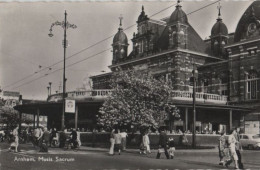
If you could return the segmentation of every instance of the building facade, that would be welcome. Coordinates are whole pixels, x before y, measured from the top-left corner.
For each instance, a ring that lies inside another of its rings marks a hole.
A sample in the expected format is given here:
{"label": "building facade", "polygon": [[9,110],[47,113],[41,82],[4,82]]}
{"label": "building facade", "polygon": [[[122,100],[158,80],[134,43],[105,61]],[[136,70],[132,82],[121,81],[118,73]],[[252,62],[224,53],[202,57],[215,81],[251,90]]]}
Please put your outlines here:
{"label": "building facade", "polygon": [[[253,132],[251,127],[254,127],[254,132],[257,132],[256,124],[259,131],[259,111],[253,111],[257,107],[260,101],[260,84],[259,80],[260,74],[260,1],[254,1],[247,9],[242,16],[234,33],[230,33],[227,28],[221,15],[220,7],[216,14],[216,23],[212,26],[210,38],[206,40],[203,40],[189,22],[186,13],[183,11],[180,3],[177,4],[175,9],[169,17],[158,20],[151,19],[145,12],[143,5],[140,14],[137,19],[137,32],[133,34],[130,42],[122,27],[122,18],[120,18],[120,22],[118,30],[113,38],[112,47],[112,54],[113,58],[109,67],[111,72],[90,77],[92,80],[92,90],[67,92],[66,98],[76,100],[76,110],[75,114],[65,113],[65,125],[69,128],[74,126],[77,127],[90,129],[96,126],[96,116],[105,99],[113,90],[110,86],[110,82],[113,72],[132,69],[149,71],[155,77],[162,77],[167,81],[171,81],[173,86],[172,97],[172,103],[176,105],[180,111],[180,120],[175,120],[170,117],[165,121],[170,130],[192,131],[193,125],[193,87],[191,83],[191,78],[194,74],[193,70],[197,70],[195,74],[197,84],[196,89],[196,120],[195,125],[198,133],[217,133],[222,130],[229,130],[235,127],[241,127],[244,132]],[[48,127],[58,127],[61,123],[62,106],[62,93],[57,93],[49,96],[46,102],[35,104],[24,104],[15,107],[22,113],[30,113],[38,117],[42,115],[48,116]],[[248,116],[249,112],[253,112],[255,116]],[[132,49],[127,48],[132,42]]]}
{"label": "building facade", "polygon": [[[216,16],[216,22],[212,27],[210,38],[206,40],[202,40],[193,27],[189,24],[187,14],[183,11],[180,3],[177,4],[175,9],[170,17],[159,20],[150,19],[146,14],[143,6],[140,14],[137,20],[137,32],[133,34],[131,41],[133,48],[128,55],[128,38],[122,28],[121,19],[120,26],[113,40],[113,56],[112,65],[109,66],[112,72],[91,77],[93,82],[93,89],[107,89],[109,86],[109,80],[114,71],[131,69],[140,70],[147,70],[156,77],[161,75],[167,80],[172,80],[174,89],[173,96],[173,102],[181,109],[181,120],[173,123],[171,129],[191,130],[191,119],[192,111],[191,107],[192,89],[190,78],[193,70],[198,70],[197,75],[197,85],[196,89],[197,111],[196,121],[197,130],[201,132],[206,131],[218,131],[222,128],[230,129],[239,126],[245,130],[245,117],[249,110],[254,108],[259,104],[260,98],[260,83],[259,79],[260,63],[260,2],[255,0],[247,9],[242,16],[234,33],[229,33],[228,29],[222,19],[220,7]],[[168,120],[170,127],[173,120]]]}

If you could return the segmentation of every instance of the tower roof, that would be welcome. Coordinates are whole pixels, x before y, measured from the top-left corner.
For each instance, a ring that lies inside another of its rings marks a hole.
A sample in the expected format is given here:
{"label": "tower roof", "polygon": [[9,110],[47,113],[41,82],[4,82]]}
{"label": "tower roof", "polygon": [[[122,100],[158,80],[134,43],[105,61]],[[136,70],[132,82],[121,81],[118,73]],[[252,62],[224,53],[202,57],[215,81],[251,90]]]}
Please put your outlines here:
{"label": "tower roof", "polygon": [[142,4],[142,11],[138,18],[137,23],[139,23],[148,19],[149,19],[147,16],[146,14],[145,16],[144,7]]}
{"label": "tower roof", "polygon": [[126,35],[123,31],[122,25],[122,21],[123,17],[121,16],[119,17],[120,21],[120,24],[118,30],[118,31],[115,35],[113,39],[113,44],[117,44],[117,43],[121,44],[128,45],[128,40]]}
{"label": "tower roof", "polygon": [[173,24],[171,23],[179,22],[185,24],[189,23],[188,22],[188,19],[186,13],[182,10],[181,6],[182,7],[179,3],[178,1],[178,5],[177,3],[176,8],[174,12],[172,13],[168,22],[168,24]]}
{"label": "tower roof", "polygon": [[220,12],[221,6],[219,5],[218,7],[219,11],[217,21],[213,26],[211,32],[211,36],[222,35],[226,35],[224,36],[228,35],[228,30],[225,24],[223,23],[221,15],[221,10]]}

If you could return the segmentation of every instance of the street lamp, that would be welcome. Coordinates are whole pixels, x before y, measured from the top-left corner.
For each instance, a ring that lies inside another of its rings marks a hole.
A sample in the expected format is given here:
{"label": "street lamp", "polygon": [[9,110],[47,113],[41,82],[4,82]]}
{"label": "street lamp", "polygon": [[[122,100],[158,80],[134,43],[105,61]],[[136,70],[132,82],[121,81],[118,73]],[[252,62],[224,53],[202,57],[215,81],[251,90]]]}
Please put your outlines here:
{"label": "street lamp", "polygon": [[48,93],[48,97],[50,95],[49,92],[50,87],[49,86],[47,87]]}
{"label": "street lamp", "polygon": [[62,43],[64,50],[64,59],[63,76],[63,95],[62,93],[63,105],[62,113],[61,124],[61,129],[64,129],[65,113],[65,95],[66,91],[65,86],[66,88],[65,83],[66,83],[65,72],[65,66],[66,54],[66,50],[68,43],[67,39],[66,41],[66,35],[67,37],[66,33],[68,28],[73,28],[73,29],[77,28],[77,26],[73,24],[70,24],[67,20],[67,14],[65,9],[65,14],[64,12],[65,17],[64,21],[61,22],[57,21],[51,24],[50,31],[49,29],[50,33],[48,34],[51,38],[53,36],[52,32],[52,28],[55,26],[61,26],[63,28],[64,32],[64,39]]}
{"label": "street lamp", "polygon": [[51,88],[52,82],[49,82],[50,92],[50,96],[51,94]]}
{"label": "street lamp", "polygon": [[192,77],[190,79],[191,84],[193,84],[193,96],[192,94],[193,100],[193,126],[192,130],[193,128],[192,135],[193,133],[192,138],[192,148],[195,148],[196,146],[196,83],[197,79],[196,76],[197,70],[195,70],[195,64],[193,61],[193,66]]}

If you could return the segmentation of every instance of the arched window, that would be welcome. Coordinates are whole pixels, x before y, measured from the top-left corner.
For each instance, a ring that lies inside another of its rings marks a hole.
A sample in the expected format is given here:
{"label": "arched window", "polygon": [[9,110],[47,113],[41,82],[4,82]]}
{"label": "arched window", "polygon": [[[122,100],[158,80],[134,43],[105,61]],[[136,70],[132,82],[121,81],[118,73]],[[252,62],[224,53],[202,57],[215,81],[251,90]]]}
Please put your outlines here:
{"label": "arched window", "polygon": [[258,98],[258,94],[257,94],[259,89],[258,88],[258,78],[256,73],[254,72],[247,74],[246,79],[246,98],[249,100],[253,100]]}

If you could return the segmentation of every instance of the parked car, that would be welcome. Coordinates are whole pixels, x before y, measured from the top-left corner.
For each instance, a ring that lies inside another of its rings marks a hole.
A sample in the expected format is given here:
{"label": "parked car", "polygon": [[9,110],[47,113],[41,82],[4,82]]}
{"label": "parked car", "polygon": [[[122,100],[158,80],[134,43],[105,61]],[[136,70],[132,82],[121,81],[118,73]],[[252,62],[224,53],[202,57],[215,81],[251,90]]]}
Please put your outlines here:
{"label": "parked car", "polygon": [[240,137],[240,143],[243,148],[254,149],[260,149],[260,134],[241,134]]}

